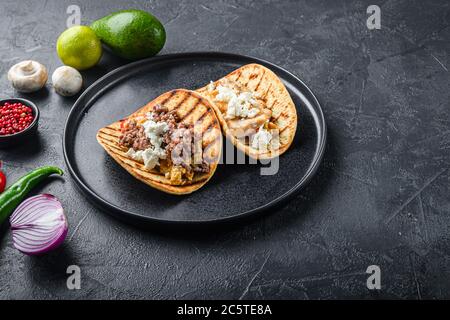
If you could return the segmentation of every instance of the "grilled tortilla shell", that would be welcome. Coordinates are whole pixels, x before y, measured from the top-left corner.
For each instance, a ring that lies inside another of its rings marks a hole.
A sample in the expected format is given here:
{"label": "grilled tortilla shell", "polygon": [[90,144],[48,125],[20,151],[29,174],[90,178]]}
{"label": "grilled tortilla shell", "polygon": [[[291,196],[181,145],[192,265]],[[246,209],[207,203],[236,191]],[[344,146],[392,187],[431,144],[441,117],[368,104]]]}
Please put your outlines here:
{"label": "grilled tortilla shell", "polygon": [[[118,121],[100,129],[97,134],[97,140],[107,153],[121,165],[126,170],[137,179],[154,188],[167,193],[179,195],[192,193],[204,185],[213,175],[217,167],[220,158],[222,146],[222,136],[219,122],[209,101],[196,92],[183,89],[176,89],[163,94],[135,112],[125,119]],[[209,160],[210,169],[208,173],[196,173],[191,181],[181,185],[174,185],[156,168],[149,170],[145,168],[143,163],[134,160],[126,155],[128,148],[125,148],[118,143],[121,135],[121,123],[146,114],[154,109],[157,104],[167,107],[169,111],[175,110],[181,122],[188,124],[195,124],[195,130],[203,134],[202,144],[203,150],[203,157]]]}
{"label": "grilled tortilla shell", "polygon": [[[295,106],[289,93],[280,79],[270,69],[258,64],[249,64],[241,67],[213,83],[215,88],[224,81],[230,81],[239,85],[243,91],[255,92],[261,99],[265,107],[271,110],[271,114],[269,122],[277,130],[279,142],[278,147],[268,150],[259,150],[252,147],[249,143],[242,139],[237,138],[230,129],[230,120],[225,118],[226,110],[226,103],[214,101],[214,91],[210,90],[208,85],[197,90],[202,95],[208,98],[212,103],[221,124],[224,135],[240,150],[254,159],[268,159],[273,158],[282,154],[289,148],[293,141],[296,131],[298,119]],[[245,121],[251,121],[251,119],[245,119]]]}

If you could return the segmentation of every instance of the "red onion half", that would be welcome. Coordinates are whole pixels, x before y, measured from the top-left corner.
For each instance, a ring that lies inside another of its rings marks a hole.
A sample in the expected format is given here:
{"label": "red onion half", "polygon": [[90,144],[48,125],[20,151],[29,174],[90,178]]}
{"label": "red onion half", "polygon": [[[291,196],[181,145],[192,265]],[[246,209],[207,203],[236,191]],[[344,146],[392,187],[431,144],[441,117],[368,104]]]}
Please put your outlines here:
{"label": "red onion half", "polygon": [[27,199],[19,205],[10,217],[10,221],[14,246],[20,251],[25,254],[32,255],[38,255],[52,250],[59,246],[64,240],[68,231],[68,224],[61,203],[53,195],[47,194],[41,194]]}

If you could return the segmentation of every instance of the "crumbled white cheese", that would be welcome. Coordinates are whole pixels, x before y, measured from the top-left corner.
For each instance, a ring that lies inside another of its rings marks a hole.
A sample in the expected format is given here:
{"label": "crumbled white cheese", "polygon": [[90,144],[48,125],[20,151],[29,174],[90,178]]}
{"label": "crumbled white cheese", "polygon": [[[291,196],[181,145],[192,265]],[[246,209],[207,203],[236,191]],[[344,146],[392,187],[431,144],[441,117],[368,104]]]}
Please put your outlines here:
{"label": "crumbled white cheese", "polygon": [[160,148],[159,149],[151,147],[147,148],[149,149],[135,151],[134,149],[130,148],[126,154],[134,160],[143,162],[146,169],[152,169],[157,165],[159,165],[159,161],[160,159],[164,159],[166,158],[166,154],[164,150]]}
{"label": "crumbled white cheese", "polygon": [[207,89],[208,87],[208,91],[213,91],[215,88],[214,82],[213,81],[209,81],[211,82],[209,83]]}
{"label": "crumbled white cheese", "polygon": [[262,150],[260,151],[268,150],[270,143],[272,139],[272,134],[262,126],[261,126],[256,134],[253,136],[251,145],[253,149]]}
{"label": "crumbled white cheese", "polygon": [[145,133],[151,144],[151,146],[144,150],[140,150],[136,151],[132,148],[128,149],[127,156],[128,156],[135,160],[143,162],[146,169],[153,169],[157,165],[159,165],[159,159],[166,159],[166,151],[161,147],[163,140],[163,135],[170,129],[167,123],[162,121],[160,122],[154,122],[152,113],[148,113],[147,116],[148,120],[142,124]]}
{"label": "crumbled white cheese", "polygon": [[151,144],[156,147],[160,147],[162,142],[163,136],[163,134],[169,130],[169,127],[167,123],[162,121],[160,122],[156,122],[152,119],[154,118],[149,118],[149,119],[141,125],[144,127],[144,131]]}
{"label": "crumbled white cheese", "polygon": [[219,85],[217,88],[218,92],[215,99],[216,101],[227,102],[227,112],[226,114],[228,118],[233,118],[237,117],[246,118],[246,117],[250,118],[255,117],[259,113],[259,109],[253,107],[259,107],[258,103],[255,98],[254,93],[250,92],[242,92],[237,95],[234,90],[228,87],[223,86]]}
{"label": "crumbled white cheese", "polygon": [[234,97],[236,97],[236,94],[233,89],[230,88],[225,86],[219,85],[217,88],[218,92],[217,96],[216,94],[215,100],[223,102],[227,102],[231,100]]}

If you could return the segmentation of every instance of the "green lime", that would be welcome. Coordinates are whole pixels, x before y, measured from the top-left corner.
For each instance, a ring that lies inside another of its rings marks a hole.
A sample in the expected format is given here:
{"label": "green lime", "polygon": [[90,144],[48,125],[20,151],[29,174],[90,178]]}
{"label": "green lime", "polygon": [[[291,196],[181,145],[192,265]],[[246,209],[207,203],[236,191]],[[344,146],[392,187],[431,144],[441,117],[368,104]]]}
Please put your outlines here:
{"label": "green lime", "polygon": [[98,63],[102,55],[102,46],[100,40],[92,29],[86,26],[74,26],[62,32],[57,41],[57,53],[59,57],[64,64],[72,67],[78,70],[83,70],[92,67]]}
{"label": "green lime", "polygon": [[122,10],[124,11],[115,12],[92,23],[91,27],[104,44],[108,46],[113,52],[122,57],[128,59],[135,60],[156,55],[163,47],[165,43],[166,37],[165,29],[159,20],[148,12],[140,10]]}

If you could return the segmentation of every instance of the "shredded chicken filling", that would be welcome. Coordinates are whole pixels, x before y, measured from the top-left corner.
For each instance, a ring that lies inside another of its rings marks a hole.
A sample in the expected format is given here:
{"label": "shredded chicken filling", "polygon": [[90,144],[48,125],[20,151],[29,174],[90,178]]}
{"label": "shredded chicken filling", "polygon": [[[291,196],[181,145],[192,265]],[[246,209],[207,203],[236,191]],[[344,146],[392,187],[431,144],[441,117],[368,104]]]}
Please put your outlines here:
{"label": "shredded chicken filling", "polygon": [[239,83],[228,80],[222,80],[216,87],[212,82],[208,86],[208,90],[213,96],[215,102],[219,102],[219,107],[224,116],[231,134],[253,148],[262,151],[266,151],[276,146],[272,143],[272,129],[278,129],[276,125],[270,122],[272,111],[265,107],[265,103],[261,100],[257,92],[245,91]]}

